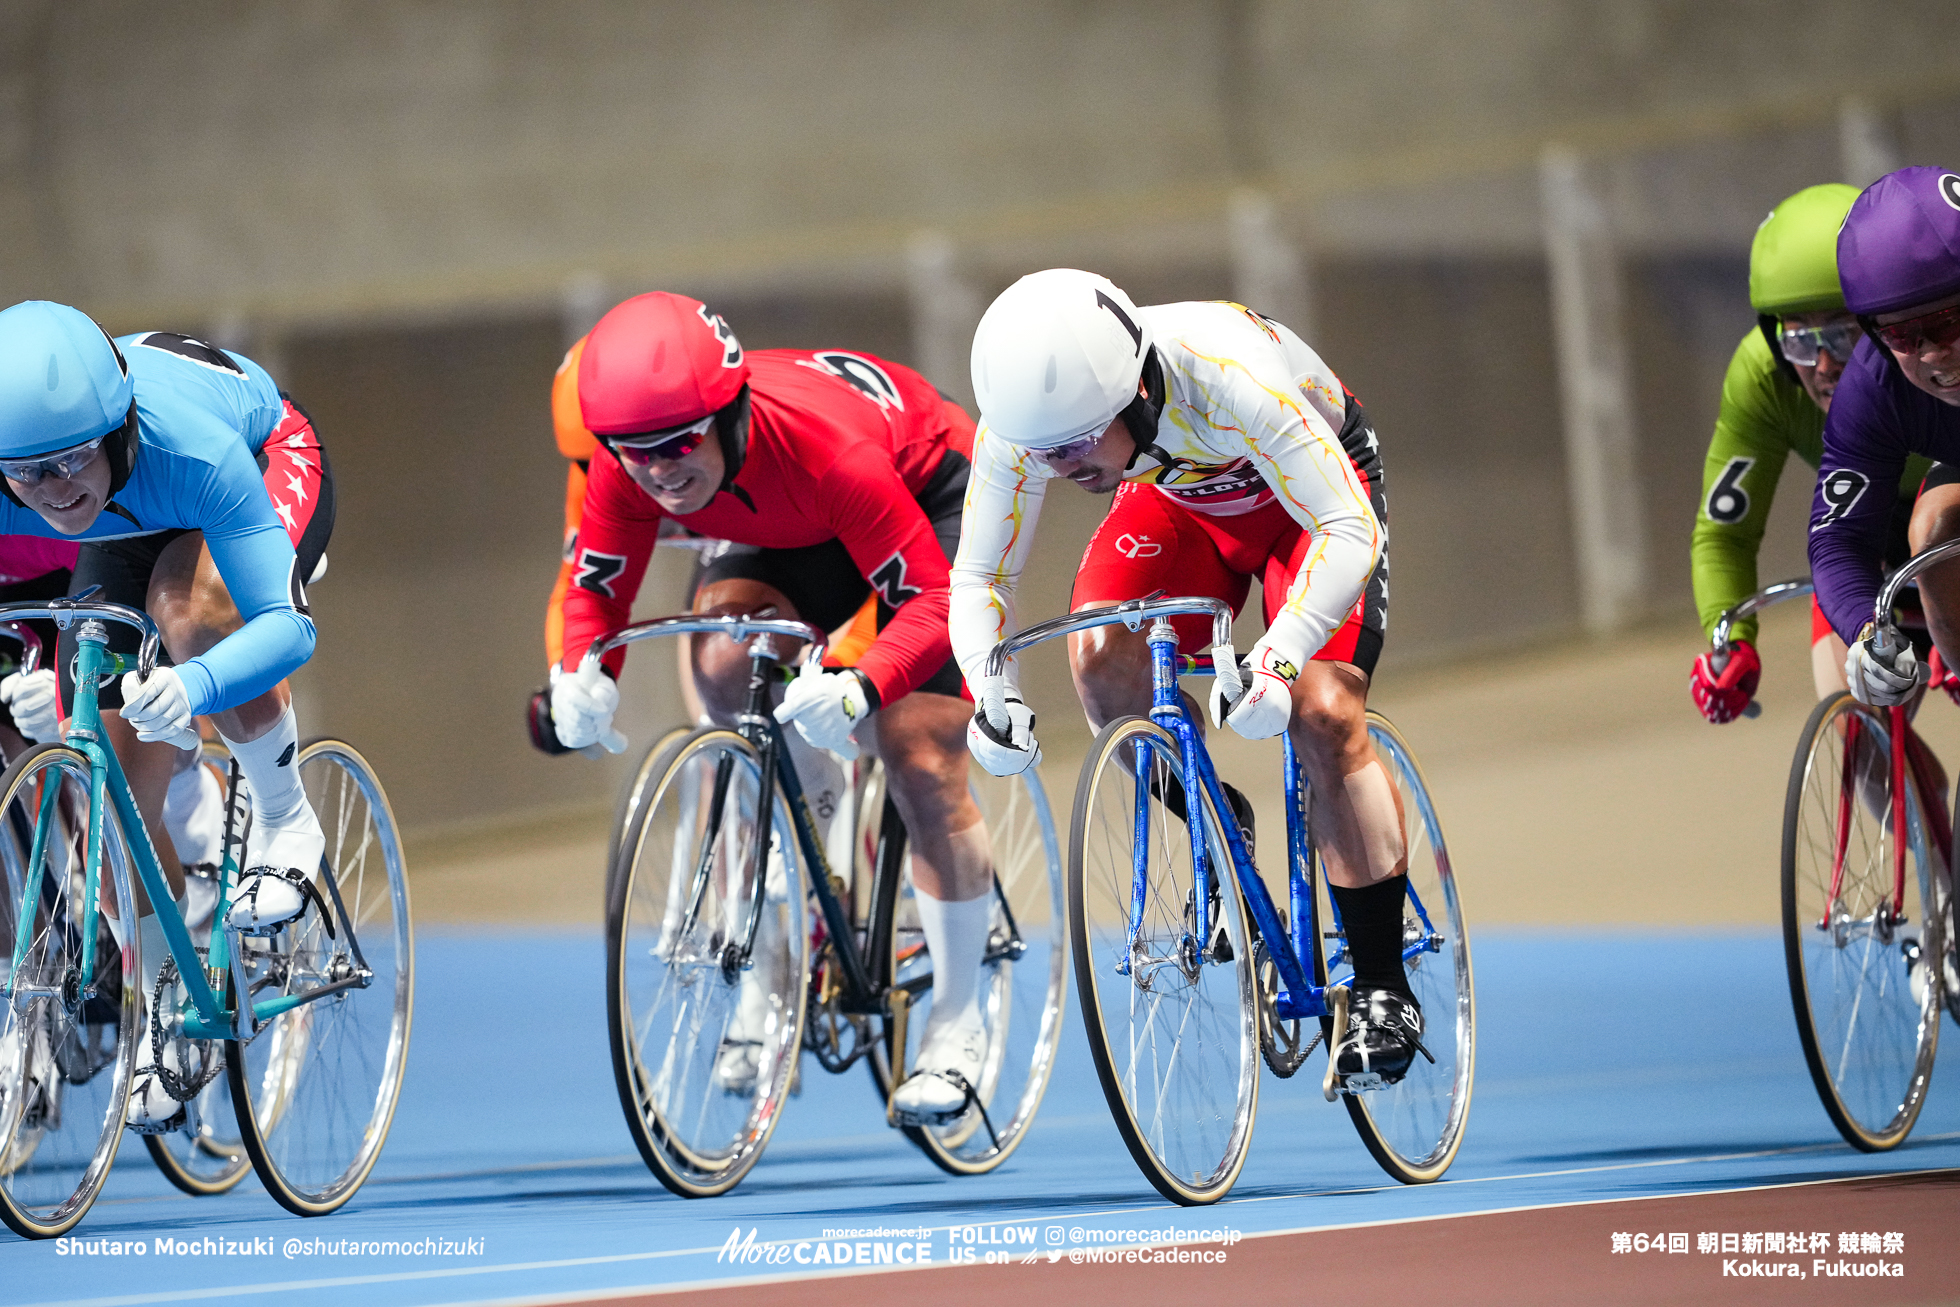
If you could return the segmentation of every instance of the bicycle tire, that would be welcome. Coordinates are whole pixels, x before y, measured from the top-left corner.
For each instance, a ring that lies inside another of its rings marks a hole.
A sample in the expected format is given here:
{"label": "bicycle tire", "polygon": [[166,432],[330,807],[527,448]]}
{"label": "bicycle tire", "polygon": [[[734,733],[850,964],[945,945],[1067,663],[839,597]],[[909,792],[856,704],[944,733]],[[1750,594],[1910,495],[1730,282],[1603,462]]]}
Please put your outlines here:
{"label": "bicycle tire", "polygon": [[[1815,706],[1800,737],[1786,794],[1781,865],[1783,937],[1793,1008],[1807,1067],[1827,1114],[1847,1142],[1867,1153],[1893,1149],[1906,1139],[1924,1104],[1938,1042],[1941,996],[1937,972],[1944,934],[1935,869],[1939,859],[1915,783],[1906,785],[1906,870],[1903,921],[1891,921],[1886,911],[1895,886],[1889,720],[1841,692]],[[1933,962],[1926,972],[1935,978],[1913,995],[1914,956]]]}
{"label": "bicycle tire", "polygon": [[[953,1175],[980,1175],[998,1168],[1020,1144],[1037,1113],[1052,1072],[1062,1030],[1068,973],[1066,891],[1059,840],[1044,785],[1036,768],[1013,777],[997,778],[970,762],[968,783],[991,836],[996,870],[996,892],[980,989],[988,1048],[977,1090],[983,1111],[969,1110],[944,1126],[900,1126],[904,1134],[941,1169]],[[913,1000],[907,1026],[907,1066],[916,1056],[930,1012],[931,961],[907,901],[913,893],[908,869],[889,923],[892,983],[925,986]],[[890,1098],[893,1025],[888,1019],[870,1060],[881,1098]],[[1012,1106],[1004,1115],[997,1110],[1004,1101]]]}
{"label": "bicycle tire", "polygon": [[[785,881],[766,894],[751,968],[731,974],[724,965],[738,933],[746,933],[752,884],[744,886],[752,850],[761,761],[756,748],[736,732],[706,726],[668,744],[656,770],[658,777],[619,843],[620,872],[607,914],[607,1020],[615,1083],[626,1120],[644,1162],[666,1188],[684,1197],[712,1197],[734,1188],[759,1159],[779,1120],[802,1041],[807,973],[806,872],[785,801],[773,787],[772,837]],[[728,779],[721,824],[711,826],[714,777],[725,763]]]}
{"label": "bicycle tire", "polygon": [[1132,941],[1130,927],[1139,785],[1120,755],[1145,753],[1159,796],[1185,780],[1177,746],[1169,731],[1142,716],[1113,720],[1097,735],[1079,777],[1071,823],[1068,874],[1070,930],[1078,993],[1097,1074],[1120,1135],[1140,1170],[1159,1193],[1183,1206],[1214,1203],[1229,1193],[1247,1157],[1257,1104],[1260,1058],[1251,950],[1240,897],[1232,873],[1219,820],[1208,795],[1185,793],[1205,813],[1218,910],[1234,957],[1218,961],[1215,941],[1197,941],[1190,926],[1195,902],[1187,829],[1156,796],[1145,799],[1148,870],[1140,930]]}
{"label": "bicycle tire", "polygon": [[1405,950],[1420,939],[1430,947],[1404,962],[1408,978],[1424,1016],[1424,1043],[1436,1059],[1433,1064],[1419,1055],[1401,1082],[1378,1091],[1342,1095],[1348,1113],[1365,1146],[1383,1170],[1404,1184],[1431,1183],[1447,1172],[1462,1142],[1473,1087],[1475,1058],[1475,1004],[1470,950],[1454,871],[1429,791],[1408,743],[1385,717],[1372,711],[1367,714],[1369,735],[1393,788],[1404,820],[1411,896],[1404,914]]}
{"label": "bicycle tire", "polygon": [[[347,1202],[370,1174],[389,1133],[403,1078],[413,1015],[413,937],[405,863],[392,810],[374,770],[351,744],[318,737],[301,745],[295,765],[327,840],[323,861],[333,879],[321,878],[320,891],[334,919],[331,934],[317,905],[269,938],[233,937],[244,952],[250,997],[295,995],[357,974],[356,947],[371,976],[366,985],[347,988],[268,1018],[251,1040],[226,1042],[226,1070],[242,1139],[258,1175],[275,1201],[299,1216],[325,1215]],[[226,990],[234,1004],[241,1000],[229,978]]]}
{"label": "bicycle tire", "polygon": [[[120,1145],[142,1021],[139,939],[132,930],[118,957],[105,923],[97,931],[94,998],[85,997],[81,972],[83,920],[80,834],[58,814],[76,800],[86,813],[90,764],[85,754],[52,742],[24,751],[0,776],[0,885],[0,972],[11,996],[0,1004],[0,1220],[24,1238],[60,1237],[80,1221],[100,1193]],[[110,806],[101,816],[103,875],[125,914],[134,902],[134,857],[126,834]],[[57,833],[41,849],[42,892],[28,902],[34,826],[43,810],[54,812]],[[32,921],[20,971],[12,970],[17,929],[22,921]],[[21,985],[45,986],[48,992],[20,1001]]]}

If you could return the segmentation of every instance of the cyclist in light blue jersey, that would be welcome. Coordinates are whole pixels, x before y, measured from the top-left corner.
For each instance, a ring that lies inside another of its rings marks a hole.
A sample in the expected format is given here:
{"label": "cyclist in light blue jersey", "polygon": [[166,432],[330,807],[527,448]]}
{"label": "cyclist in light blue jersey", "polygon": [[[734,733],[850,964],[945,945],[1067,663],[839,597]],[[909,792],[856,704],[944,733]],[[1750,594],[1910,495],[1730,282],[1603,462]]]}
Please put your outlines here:
{"label": "cyclist in light blue jersey", "polygon": [[[161,818],[177,754],[164,742],[195,743],[194,717],[209,715],[239,765],[253,800],[253,834],[229,921],[250,934],[271,934],[306,912],[325,843],[293,765],[299,736],[284,678],[310,658],[315,637],[303,586],[322,567],[333,518],[332,478],[311,423],[255,362],[180,334],[142,333],[113,340],[90,317],[68,306],[33,300],[0,311],[0,533],[79,540],[72,592],[100,585],[96,598],[147,610],[159,625],[166,657],[147,683],[130,675],[101,691],[104,719],[172,888],[182,901],[182,871]],[[129,1108],[132,1125],[162,1125],[180,1109],[149,1071],[150,1040],[139,1040],[139,1063]],[[137,903],[147,998],[167,949],[147,902]],[[73,632],[66,632],[56,661],[64,703],[72,703]],[[133,652],[135,634],[117,626],[110,644]]]}

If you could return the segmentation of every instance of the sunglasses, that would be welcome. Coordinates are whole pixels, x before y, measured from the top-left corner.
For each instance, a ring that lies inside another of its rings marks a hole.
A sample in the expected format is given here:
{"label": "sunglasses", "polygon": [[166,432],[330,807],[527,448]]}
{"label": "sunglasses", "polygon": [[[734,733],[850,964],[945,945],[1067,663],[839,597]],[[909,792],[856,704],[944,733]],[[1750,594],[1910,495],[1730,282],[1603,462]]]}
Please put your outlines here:
{"label": "sunglasses", "polygon": [[1036,456],[1049,463],[1075,462],[1084,459],[1094,450],[1103,433],[1100,430],[1058,445],[1033,451]]}
{"label": "sunglasses", "polygon": [[689,455],[706,442],[715,422],[715,415],[711,415],[682,427],[647,433],[629,440],[613,437],[608,442],[618,455],[626,461],[643,466],[656,461],[676,461]]}
{"label": "sunglasses", "polygon": [[17,460],[0,460],[0,476],[23,485],[36,485],[45,477],[70,479],[94,461],[108,435],[104,434],[89,441],[33,459]]}
{"label": "sunglasses", "polygon": [[1821,352],[1827,352],[1840,363],[1847,361],[1863,331],[1856,323],[1835,323],[1820,327],[1782,326],[1777,340],[1784,356],[1792,364],[1807,367],[1817,366]]}
{"label": "sunglasses", "polygon": [[1942,348],[1960,339],[1960,304],[1896,323],[1874,326],[1875,334],[1889,349],[1902,354],[1918,353],[1924,346]]}

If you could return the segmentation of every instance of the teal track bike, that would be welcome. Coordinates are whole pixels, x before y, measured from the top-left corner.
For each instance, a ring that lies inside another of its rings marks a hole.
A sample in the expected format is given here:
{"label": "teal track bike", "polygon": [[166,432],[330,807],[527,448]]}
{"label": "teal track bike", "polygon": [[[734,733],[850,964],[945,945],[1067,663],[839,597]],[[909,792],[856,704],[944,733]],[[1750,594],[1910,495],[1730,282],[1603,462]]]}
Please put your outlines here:
{"label": "teal track bike", "polygon": [[[314,905],[299,921],[266,938],[244,937],[223,925],[228,897],[236,888],[247,804],[233,769],[224,867],[196,906],[197,931],[179,913],[114,751],[104,742],[98,687],[129,670],[147,679],[157,661],[159,634],[145,613],[84,597],[0,607],[0,621],[47,618],[77,634],[75,703],[64,743],[38,745],[15,760],[0,778],[0,1218],[26,1238],[58,1237],[82,1219],[104,1185],[122,1138],[139,1040],[151,1040],[166,1087],[186,1110],[148,1137],[152,1156],[173,1182],[193,1193],[220,1193],[243,1176],[242,1152],[276,1201],[301,1216],[334,1212],[356,1192],[380,1155],[398,1099],[409,1037],[414,967],[405,868],[392,812],[372,769],[349,744],[325,738],[303,743],[294,762],[327,838]],[[156,909],[170,953],[146,995],[138,931],[110,927],[109,915],[128,917],[139,887]],[[143,643],[134,661],[106,648],[110,621],[140,630]]]}

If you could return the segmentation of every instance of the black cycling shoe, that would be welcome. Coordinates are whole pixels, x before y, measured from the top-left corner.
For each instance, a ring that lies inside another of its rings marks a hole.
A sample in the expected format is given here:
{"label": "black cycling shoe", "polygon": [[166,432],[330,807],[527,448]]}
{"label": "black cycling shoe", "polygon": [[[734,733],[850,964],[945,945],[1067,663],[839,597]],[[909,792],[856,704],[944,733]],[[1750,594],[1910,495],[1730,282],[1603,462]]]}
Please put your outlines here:
{"label": "black cycling shoe", "polygon": [[1344,1093],[1384,1089],[1403,1080],[1418,1051],[1433,1063],[1435,1059],[1422,1044],[1423,1019],[1419,1006],[1412,997],[1394,990],[1380,988],[1357,991],[1350,999],[1347,1030],[1341,1035],[1334,1054],[1336,1072]]}

